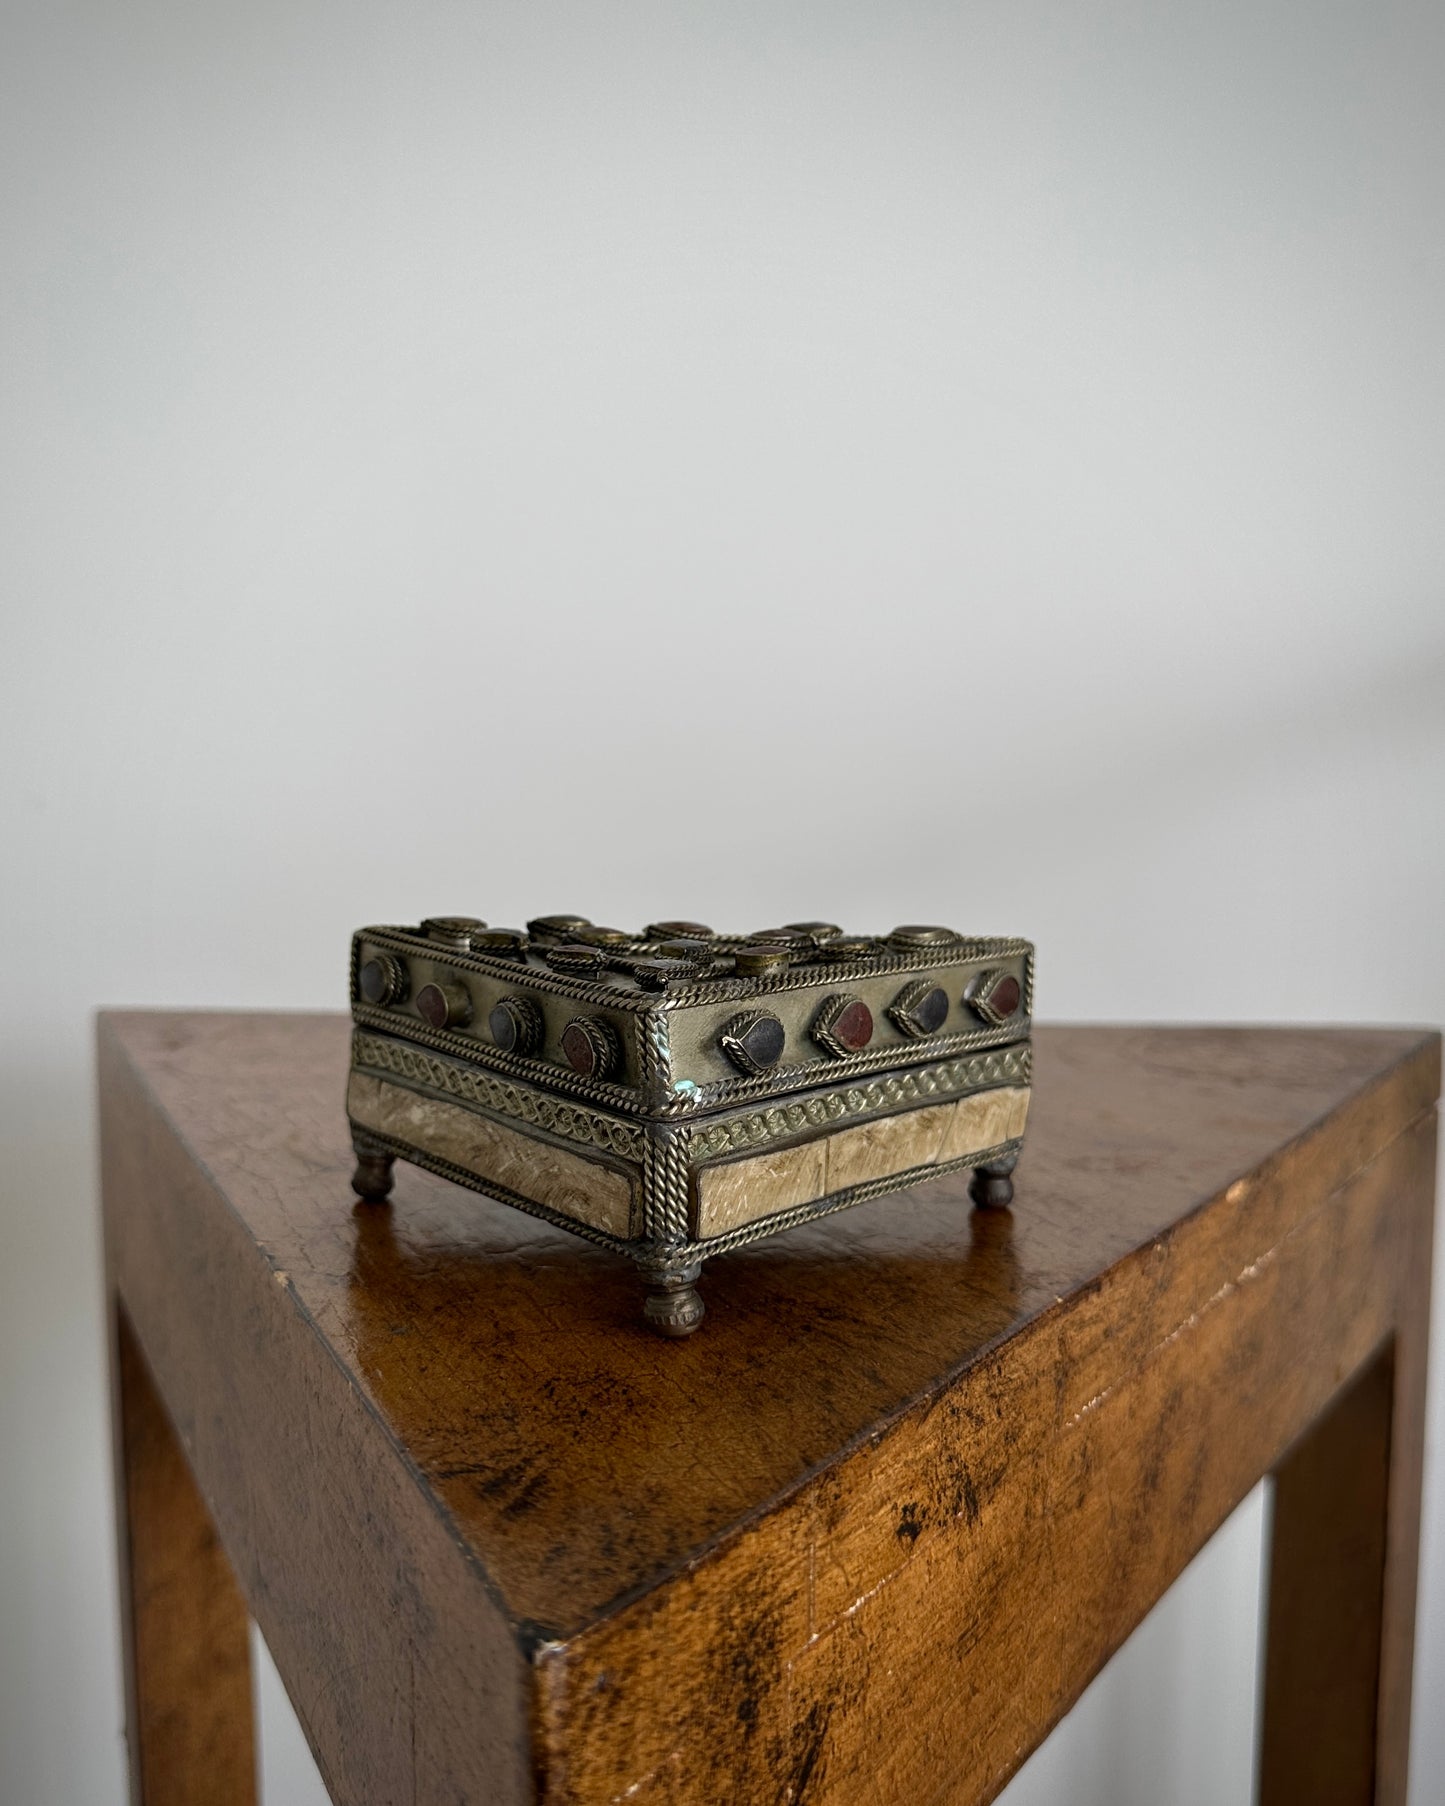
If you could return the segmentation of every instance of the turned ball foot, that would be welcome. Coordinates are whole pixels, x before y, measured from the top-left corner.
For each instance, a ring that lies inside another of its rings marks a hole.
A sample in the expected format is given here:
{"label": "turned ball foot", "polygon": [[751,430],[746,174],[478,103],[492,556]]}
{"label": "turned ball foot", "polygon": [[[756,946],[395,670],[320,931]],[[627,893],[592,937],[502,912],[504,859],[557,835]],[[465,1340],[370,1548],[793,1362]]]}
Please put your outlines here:
{"label": "turned ball foot", "polygon": [[656,1332],[671,1338],[686,1337],[696,1330],[705,1315],[705,1306],[694,1285],[702,1269],[699,1263],[671,1269],[643,1268],[643,1275],[647,1288],[643,1306],[644,1321]]}
{"label": "turned ball foot", "polygon": [[354,1139],[357,1163],[352,1179],[353,1189],[364,1202],[374,1203],[383,1202],[393,1188],[395,1156],[380,1145],[358,1135]]}
{"label": "turned ball foot", "polygon": [[975,1205],[984,1208],[1005,1208],[1013,1201],[1014,1189],[1011,1175],[1016,1161],[1016,1156],[1006,1161],[991,1163],[975,1169],[970,1185],[970,1194]]}

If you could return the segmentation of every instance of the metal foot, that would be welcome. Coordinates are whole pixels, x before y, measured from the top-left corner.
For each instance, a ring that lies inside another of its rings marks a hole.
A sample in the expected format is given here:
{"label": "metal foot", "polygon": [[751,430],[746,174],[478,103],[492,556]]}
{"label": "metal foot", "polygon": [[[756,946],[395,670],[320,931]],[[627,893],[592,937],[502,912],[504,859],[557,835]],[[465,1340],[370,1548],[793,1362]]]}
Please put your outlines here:
{"label": "metal foot", "polygon": [[1013,1201],[1014,1189],[1011,1175],[1016,1164],[1017,1154],[1009,1158],[978,1167],[974,1172],[970,1185],[970,1194],[975,1204],[982,1208],[1006,1208]]}
{"label": "metal foot", "polygon": [[692,1334],[703,1320],[706,1308],[694,1285],[701,1273],[701,1262],[670,1268],[643,1266],[642,1271],[647,1290],[643,1305],[643,1319],[657,1333],[672,1338],[681,1338]]}
{"label": "metal foot", "polygon": [[362,1200],[369,1203],[380,1203],[386,1199],[393,1187],[395,1156],[383,1146],[357,1130],[353,1135],[353,1143],[357,1156],[357,1164],[352,1178],[353,1189]]}

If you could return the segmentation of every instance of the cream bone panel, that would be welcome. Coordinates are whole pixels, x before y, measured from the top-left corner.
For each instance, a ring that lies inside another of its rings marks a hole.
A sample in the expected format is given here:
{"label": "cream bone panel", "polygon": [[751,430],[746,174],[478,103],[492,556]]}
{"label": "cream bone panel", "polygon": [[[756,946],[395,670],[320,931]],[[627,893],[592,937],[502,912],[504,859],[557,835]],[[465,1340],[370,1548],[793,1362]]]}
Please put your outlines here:
{"label": "cream bone panel", "polygon": [[[874,1035],[866,1051],[871,1056],[897,1049],[902,1065],[936,1057],[935,1045],[958,1036],[982,1036],[997,1044],[1023,1038],[1027,1034],[1031,978],[1029,955],[1020,953],[904,972],[864,973],[819,969],[816,979],[801,988],[770,990],[762,986],[752,995],[697,1002],[666,1010],[673,1080],[710,1088],[743,1078],[718,1044],[724,1028],[748,1010],[767,1010],[782,1020],[787,1038],[778,1070],[778,1090],[788,1092],[817,1086],[839,1063],[813,1040],[810,1026],[826,999],[839,994],[863,999],[874,1017]],[[556,996],[545,988],[545,974],[521,962],[504,978],[458,968],[439,948],[436,956],[410,952],[400,956],[410,975],[408,999],[385,1012],[403,1033],[407,1022],[423,1026],[415,1008],[415,995],[429,983],[461,984],[472,998],[473,1016],[468,1028],[450,1031],[490,1049],[489,1012],[504,996],[525,996],[537,1003],[544,1020],[544,1038],[537,1060],[567,1069],[560,1043],[566,1024],[579,1014],[600,1017],[612,1027],[622,1050],[621,1064],[611,1081],[639,1091],[645,1088],[636,1045],[645,1017],[634,1009],[609,1009],[603,1004]],[[900,992],[920,979],[938,983],[949,997],[950,1013],[937,1036],[913,1040],[897,1029],[886,1011]],[[978,974],[995,971],[1015,976],[1025,999],[1017,1016],[998,1030],[976,1017],[962,1000],[967,987]],[[358,969],[377,949],[363,939],[357,959]]]}
{"label": "cream bone panel", "polygon": [[561,1036],[568,1023],[578,1016],[599,1017],[612,1028],[622,1052],[620,1066],[610,1077],[611,1082],[641,1091],[643,1082],[638,1060],[637,1039],[644,1017],[635,1011],[611,1011],[598,1004],[554,995],[531,980],[542,975],[518,961],[515,976],[497,977],[462,969],[448,962],[442,949],[434,956],[378,949],[363,940],[357,960],[357,970],[375,953],[384,952],[404,965],[410,979],[406,1002],[388,1007],[385,1013],[403,1033],[409,1024],[425,1028],[416,1008],[416,996],[428,983],[462,985],[471,997],[473,1013],[468,1027],[449,1031],[491,1050],[494,1046],[487,1020],[492,1009],[506,997],[521,996],[533,1001],[541,1011],[544,1025],[543,1040],[535,1059],[571,1072],[561,1048]]}
{"label": "cream bone panel", "polygon": [[486,1184],[493,1184],[569,1218],[625,1240],[641,1233],[640,1175],[545,1139],[534,1129],[515,1128],[477,1110],[397,1084],[364,1071],[351,1072],[346,1106],[351,1122],[458,1167]]}
{"label": "cream bone panel", "polygon": [[[696,1004],[668,1012],[673,1080],[691,1080],[700,1086],[713,1086],[741,1076],[718,1044],[724,1028],[738,1016],[751,1010],[772,1012],[783,1024],[787,1036],[779,1071],[808,1065],[808,1075],[788,1083],[787,1090],[820,1085],[839,1063],[812,1039],[811,1024],[825,1001],[836,994],[861,998],[873,1013],[874,1031],[867,1053],[897,1049],[900,1065],[937,1057],[933,1046],[949,1037],[986,1034],[1002,1043],[1022,1039],[1027,1035],[1030,987],[1027,955],[1019,954],[933,968],[921,966],[914,972],[860,973],[818,971],[817,981],[804,988],[760,993],[754,997]],[[940,985],[950,1000],[949,1014],[937,1035],[918,1039],[904,1036],[886,1012],[901,992],[921,980]],[[998,1030],[978,1017],[962,1001],[966,988],[978,974],[997,971],[1017,977],[1024,1000],[1017,1015]]]}
{"label": "cream bone panel", "polygon": [[694,1233],[699,1240],[714,1238],[739,1227],[871,1182],[916,1172],[921,1183],[929,1168],[977,1155],[1023,1135],[1031,1095],[1027,1087],[1005,1087],[874,1119],[770,1151],[743,1155],[700,1167],[694,1174]]}
{"label": "cream bone panel", "polygon": [[[738,1117],[701,1119],[691,1128],[668,1130],[627,1121],[593,1107],[556,1101],[545,1089],[490,1077],[475,1066],[361,1029],[357,1048],[368,1055],[353,1072],[347,1103],[352,1120],[415,1150],[444,1159],[487,1185],[507,1190],[624,1240],[641,1234],[640,1200],[647,1184],[642,1165],[643,1140],[661,1134],[680,1134],[692,1174],[695,1234],[706,1238],[864,1184],[888,1180],[913,1183],[927,1175],[928,1167],[963,1159],[1022,1136],[1029,1096],[1028,1085],[998,1085],[957,1099],[864,1117],[840,1116],[837,1127],[793,1127],[767,1153],[747,1146],[738,1154],[703,1152],[708,1124]],[[573,1143],[559,1124],[554,1133],[513,1112],[506,1098],[486,1100],[465,1094],[470,1087],[495,1085],[572,1117],[574,1124],[611,1122],[629,1144],[627,1152],[596,1153],[587,1135]],[[376,1056],[429,1069],[388,1075],[369,1063]],[[450,1076],[464,1089],[460,1103],[439,1094]]]}

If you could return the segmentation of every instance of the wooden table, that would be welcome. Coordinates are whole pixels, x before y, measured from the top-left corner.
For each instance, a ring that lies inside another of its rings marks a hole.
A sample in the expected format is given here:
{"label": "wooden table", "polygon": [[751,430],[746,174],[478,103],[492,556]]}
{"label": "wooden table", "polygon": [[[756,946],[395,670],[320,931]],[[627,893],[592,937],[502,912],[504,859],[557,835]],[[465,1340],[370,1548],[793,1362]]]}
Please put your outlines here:
{"label": "wooden table", "polygon": [[156,1013],[104,1017],[99,1028],[106,1237],[115,1326],[116,1420],[134,1799],[148,1806],[250,1806],[254,1789],[246,1610],[260,1623],[335,1800],[372,1806],[544,1801],[553,1806],[984,1802],[992,1797],[1261,1475],[1276,1475],[1261,1757],[1264,1805],[1405,1800],[1440,1041],[1416,1031],[1061,1028],[1038,1033],[1035,1101],[1013,1212],[975,1213],[959,1177],[891,1196],[708,1264],[706,1327],[690,1342],[666,1343],[636,1324],[630,1265],[406,1166],[389,1207],[356,1204],[343,1108],[348,1025],[339,1017]]}

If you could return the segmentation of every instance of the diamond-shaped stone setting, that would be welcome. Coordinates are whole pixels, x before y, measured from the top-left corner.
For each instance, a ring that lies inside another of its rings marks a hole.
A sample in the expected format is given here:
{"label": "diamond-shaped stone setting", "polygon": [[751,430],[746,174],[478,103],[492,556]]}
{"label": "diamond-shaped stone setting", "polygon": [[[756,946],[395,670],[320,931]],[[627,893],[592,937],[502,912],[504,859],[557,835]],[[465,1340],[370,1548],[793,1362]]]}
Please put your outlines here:
{"label": "diamond-shaped stone setting", "polygon": [[1001,1027],[1016,1015],[1022,1002],[1022,991],[1018,978],[1011,973],[989,971],[979,975],[967,988],[964,1000],[975,1015],[991,1026]]}
{"label": "diamond-shaped stone setting", "polygon": [[929,978],[912,983],[899,993],[888,1007],[887,1013],[901,1033],[912,1040],[938,1033],[948,1016],[950,1005],[948,994],[943,987]]}
{"label": "diamond-shaped stone setting", "polygon": [[814,1019],[811,1030],[814,1040],[835,1058],[845,1058],[862,1050],[871,1042],[874,1029],[873,1013],[862,999],[839,993],[825,1002]]}
{"label": "diamond-shaped stone setting", "polygon": [[760,1076],[774,1069],[781,1059],[786,1039],[784,1026],[777,1016],[767,1011],[751,1011],[738,1016],[728,1023],[720,1035],[719,1044],[723,1052],[738,1069],[751,1076]]}

